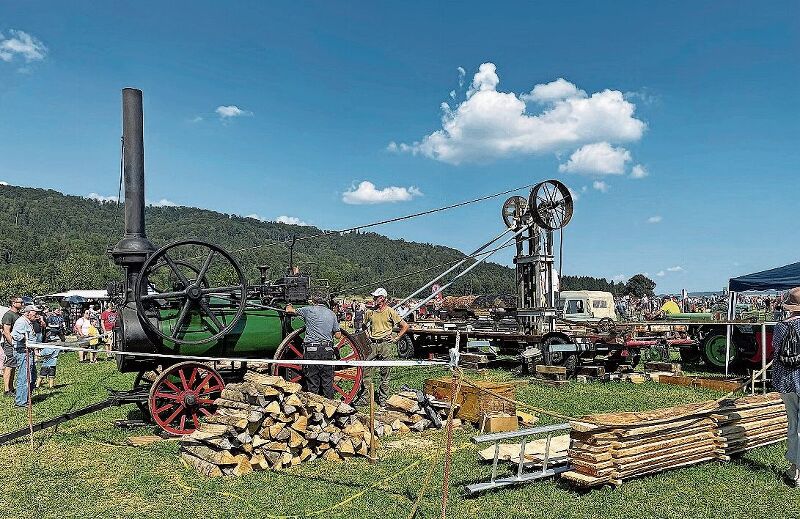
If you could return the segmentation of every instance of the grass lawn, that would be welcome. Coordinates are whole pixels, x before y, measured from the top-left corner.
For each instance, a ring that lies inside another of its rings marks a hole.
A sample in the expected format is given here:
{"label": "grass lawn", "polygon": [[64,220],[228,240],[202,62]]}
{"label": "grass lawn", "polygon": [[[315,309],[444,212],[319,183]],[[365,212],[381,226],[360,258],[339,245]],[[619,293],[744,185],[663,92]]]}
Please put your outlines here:
{"label": "grass lawn", "polygon": [[[376,465],[358,458],[342,463],[317,461],[281,472],[257,472],[241,478],[207,479],[180,465],[176,441],[160,442],[144,447],[127,446],[128,436],[150,434],[151,428],[124,430],[114,427],[114,419],[139,416],[133,405],[100,411],[38,434],[32,451],[27,438],[0,448],[0,458],[5,466],[0,477],[0,511],[8,518],[79,517],[164,517],[168,518],[301,516],[318,517],[406,518],[444,435],[438,431],[384,439]],[[778,475],[786,466],[783,456],[784,444],[757,449],[734,461],[709,463],[631,481],[618,488],[581,492],[551,480],[488,493],[475,498],[464,498],[463,485],[487,479],[491,468],[476,461],[477,447],[468,442],[475,429],[467,427],[455,433],[448,516],[455,518],[573,517],[578,518],[703,518],[800,517],[800,493],[785,486]],[[642,410],[719,397],[720,393],[658,384],[572,384],[565,387],[519,386],[517,396],[525,402],[572,416],[618,410]],[[59,358],[57,388],[37,390],[34,409],[36,421],[106,398],[107,388],[130,389],[134,375],[117,373],[114,363],[78,364],[73,353]],[[416,517],[440,517],[441,470],[438,466]],[[0,399],[0,433],[26,425],[26,411],[14,409],[12,399]],[[426,377],[446,374],[436,370],[393,370],[393,386],[408,384],[419,388]],[[364,493],[339,508],[314,514],[358,492]],[[504,371],[488,371],[480,376],[502,379],[510,376]],[[543,416],[540,424],[554,423]],[[412,463],[423,460],[415,466],[404,471]]]}

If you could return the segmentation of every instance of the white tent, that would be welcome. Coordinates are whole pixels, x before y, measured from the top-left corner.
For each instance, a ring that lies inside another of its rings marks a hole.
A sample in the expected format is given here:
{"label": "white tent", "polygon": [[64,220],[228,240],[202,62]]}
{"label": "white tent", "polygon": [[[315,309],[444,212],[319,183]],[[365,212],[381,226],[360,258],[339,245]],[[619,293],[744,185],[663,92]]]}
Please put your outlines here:
{"label": "white tent", "polygon": [[62,299],[66,297],[79,296],[87,300],[106,300],[110,299],[106,290],[93,290],[70,290],[65,292],[50,294],[43,297],[47,298]]}

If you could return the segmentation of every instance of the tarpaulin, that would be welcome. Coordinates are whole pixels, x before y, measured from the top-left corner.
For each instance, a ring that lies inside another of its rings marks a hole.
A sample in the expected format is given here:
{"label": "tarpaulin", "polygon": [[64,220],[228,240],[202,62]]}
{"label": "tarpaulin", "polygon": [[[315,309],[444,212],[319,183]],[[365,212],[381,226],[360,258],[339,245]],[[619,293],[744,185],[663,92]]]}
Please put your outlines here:
{"label": "tarpaulin", "polygon": [[750,290],[786,290],[800,286],[800,262],[787,265],[730,279],[729,282],[729,290],[739,292]]}

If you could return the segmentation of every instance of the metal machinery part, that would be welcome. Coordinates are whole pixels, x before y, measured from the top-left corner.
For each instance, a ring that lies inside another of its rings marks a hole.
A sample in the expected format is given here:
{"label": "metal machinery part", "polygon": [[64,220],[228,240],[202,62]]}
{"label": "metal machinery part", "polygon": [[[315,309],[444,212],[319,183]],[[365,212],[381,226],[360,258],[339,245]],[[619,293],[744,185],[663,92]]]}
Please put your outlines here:
{"label": "metal machinery part", "polygon": [[151,416],[166,432],[178,435],[188,434],[200,427],[199,417],[213,415],[214,400],[219,397],[224,387],[224,381],[218,372],[209,366],[196,362],[182,362],[165,369],[154,381],[150,389],[148,403]]}
{"label": "metal machinery part", "polygon": [[[139,373],[134,382],[135,403],[165,431],[175,434],[190,434],[197,426],[198,420],[214,411],[213,402],[226,382],[241,379],[246,368],[232,368],[220,372],[213,363],[182,362],[169,356],[201,356],[220,358],[271,358],[291,360],[302,357],[302,322],[275,305],[285,303],[306,304],[312,292],[328,291],[328,287],[315,285],[308,275],[289,270],[286,275],[274,281],[268,281],[266,267],[260,267],[261,280],[248,284],[242,268],[230,254],[219,246],[200,240],[184,240],[156,249],[146,236],[144,217],[144,159],[142,91],[126,87],[123,91],[123,177],[125,192],[125,235],[109,252],[116,264],[125,269],[125,279],[109,286],[109,294],[118,306],[120,315],[114,340],[118,370]],[[364,368],[358,367],[337,371],[335,391],[349,403],[359,392]],[[369,352],[346,333],[336,347],[341,359],[366,359]],[[296,381],[302,377],[302,371],[287,363],[279,365],[278,371]],[[157,357],[135,356],[136,353],[161,354]]]}
{"label": "metal machinery part", "polygon": [[530,215],[528,213],[528,201],[525,197],[519,196],[512,196],[507,199],[504,204],[502,210],[502,217],[506,226],[511,229],[519,229],[524,225],[530,223],[525,221],[530,219]]}
{"label": "metal machinery part", "polygon": [[[358,396],[363,378],[363,368],[344,367],[335,371],[333,387],[334,391],[342,397],[345,402],[350,402]],[[342,336],[338,341],[334,341],[334,351],[338,360],[358,360],[367,358],[369,353],[356,336],[342,329]],[[302,343],[306,327],[302,327],[289,334],[283,341],[276,351],[275,358],[289,360],[287,361],[304,359]],[[289,362],[273,364],[272,373],[292,382],[300,382],[302,378],[302,366]]]}
{"label": "metal machinery part", "polygon": [[[229,333],[241,318],[246,306],[247,284],[241,267],[225,250],[213,244],[198,240],[183,240],[166,245],[151,255],[144,264],[137,280],[134,294],[137,313],[148,332],[154,334],[161,340],[175,344],[196,345],[212,342]],[[198,249],[210,251],[199,254],[203,259],[199,268],[184,260],[175,261],[171,256],[182,250],[196,251]],[[221,275],[229,274],[228,284],[216,286],[207,279],[214,274],[211,269],[216,257],[222,260]],[[211,300],[216,294],[224,298],[222,308]]]}
{"label": "metal machinery part", "polygon": [[533,221],[540,227],[550,230],[560,229],[567,225],[571,219],[573,212],[573,200],[568,188],[562,183],[556,180],[548,180],[538,184],[532,189],[529,197],[528,204]]}

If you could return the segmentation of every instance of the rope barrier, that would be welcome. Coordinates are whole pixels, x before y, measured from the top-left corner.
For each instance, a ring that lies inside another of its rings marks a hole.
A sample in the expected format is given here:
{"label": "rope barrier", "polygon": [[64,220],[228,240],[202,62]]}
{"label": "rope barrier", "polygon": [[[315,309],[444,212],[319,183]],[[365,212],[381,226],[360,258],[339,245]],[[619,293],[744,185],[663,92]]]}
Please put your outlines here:
{"label": "rope barrier", "polygon": [[[116,350],[111,350],[112,355],[138,357],[161,358],[179,360],[187,360],[209,362],[245,362],[269,364],[320,365],[359,367],[448,367],[449,363],[445,361],[417,360],[412,359],[406,360],[321,360],[232,357],[194,356],[188,355],[166,354],[139,352],[123,352]],[[65,351],[97,352],[97,349],[55,345],[48,343],[29,343],[25,348],[32,349],[50,348]]]}

